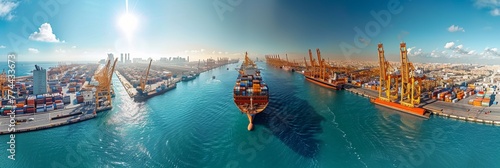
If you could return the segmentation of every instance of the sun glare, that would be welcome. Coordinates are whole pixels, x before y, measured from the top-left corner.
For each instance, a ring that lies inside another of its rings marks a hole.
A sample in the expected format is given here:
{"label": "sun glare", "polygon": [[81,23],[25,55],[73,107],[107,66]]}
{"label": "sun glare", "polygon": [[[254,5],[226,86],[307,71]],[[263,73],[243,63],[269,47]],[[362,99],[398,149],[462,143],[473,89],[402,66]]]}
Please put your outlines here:
{"label": "sun glare", "polygon": [[129,13],[124,13],[119,19],[119,25],[120,27],[124,32],[127,36],[131,36],[133,32],[137,27],[138,20],[137,19],[135,16]]}

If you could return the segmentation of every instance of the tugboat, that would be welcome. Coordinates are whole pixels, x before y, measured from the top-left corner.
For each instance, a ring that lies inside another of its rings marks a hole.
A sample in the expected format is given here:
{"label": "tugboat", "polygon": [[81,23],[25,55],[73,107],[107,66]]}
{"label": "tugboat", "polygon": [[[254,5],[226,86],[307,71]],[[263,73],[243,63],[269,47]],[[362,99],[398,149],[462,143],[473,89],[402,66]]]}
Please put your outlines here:
{"label": "tugboat", "polygon": [[241,112],[246,114],[249,120],[249,124],[247,128],[249,131],[253,129],[253,120],[255,115],[263,111],[267,106],[269,102],[269,94],[267,85],[263,81],[260,70],[258,69],[256,64],[249,58],[247,53],[245,53],[245,59],[241,66],[239,70],[239,74],[235,84],[233,98],[234,96],[234,102]]}

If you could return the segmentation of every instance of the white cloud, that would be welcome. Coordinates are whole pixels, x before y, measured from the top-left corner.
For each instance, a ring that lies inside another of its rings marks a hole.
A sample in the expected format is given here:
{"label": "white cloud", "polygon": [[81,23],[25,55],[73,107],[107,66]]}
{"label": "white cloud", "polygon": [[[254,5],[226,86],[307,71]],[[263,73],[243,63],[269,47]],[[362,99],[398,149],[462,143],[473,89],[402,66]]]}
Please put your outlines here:
{"label": "white cloud", "polygon": [[407,48],[407,52],[408,56],[414,56],[412,57],[421,56],[424,54],[422,50],[423,49],[416,49],[416,47],[409,47],[411,48]]}
{"label": "white cloud", "polygon": [[493,16],[500,16],[500,9],[498,8],[496,8],[492,10],[491,9],[490,14]]}
{"label": "white cloud", "polygon": [[73,49],[74,49],[77,47],[75,46],[70,47]]}
{"label": "white cloud", "polygon": [[479,8],[487,8],[491,9],[489,13],[493,16],[500,16],[500,0],[474,0],[475,2],[475,4],[474,5]]}
{"label": "white cloud", "polygon": [[[449,42],[445,44],[444,48],[447,49],[451,50],[453,52],[450,54],[454,54],[455,55],[450,55],[450,57],[459,58],[463,56],[470,56],[474,54],[475,54],[475,50],[469,51],[469,48],[464,48],[464,46],[462,44],[458,45],[456,45],[456,47],[454,42]],[[443,53],[444,55],[444,52]]]}
{"label": "white cloud", "polygon": [[34,48],[28,48],[28,51],[31,53],[35,54],[39,53],[39,50]]}
{"label": "white cloud", "polygon": [[461,27],[453,25],[451,25],[448,29],[449,32],[457,32],[458,31],[465,32],[465,30]]}
{"label": "white cloud", "polygon": [[3,45],[0,45],[0,49],[3,49],[7,47]]}
{"label": "white cloud", "polygon": [[449,49],[454,46],[455,43],[453,42],[449,42],[445,44],[444,48]]}
{"label": "white cloud", "polygon": [[411,47],[407,49],[408,53],[409,53],[416,47]]}
{"label": "white cloud", "polygon": [[[39,29],[39,32],[35,32],[29,36],[29,38],[30,40],[46,42],[60,42],[60,40],[56,38],[56,35],[54,34],[53,33],[51,26],[49,23],[45,23],[41,25]],[[64,40],[63,43],[65,42]]]}
{"label": "white cloud", "polygon": [[60,49],[56,49],[55,52],[58,53],[66,53],[66,50]]}
{"label": "white cloud", "polygon": [[366,45],[369,45],[370,42],[371,41],[364,38],[360,37],[359,39],[358,37],[358,41]]}
{"label": "white cloud", "polygon": [[500,6],[500,1],[498,0],[475,0],[475,5],[479,7],[487,7],[496,6]]}
{"label": "white cloud", "polygon": [[0,18],[4,18],[6,20],[10,20],[15,16],[12,13],[12,12],[19,4],[20,3],[9,0],[0,0]]}

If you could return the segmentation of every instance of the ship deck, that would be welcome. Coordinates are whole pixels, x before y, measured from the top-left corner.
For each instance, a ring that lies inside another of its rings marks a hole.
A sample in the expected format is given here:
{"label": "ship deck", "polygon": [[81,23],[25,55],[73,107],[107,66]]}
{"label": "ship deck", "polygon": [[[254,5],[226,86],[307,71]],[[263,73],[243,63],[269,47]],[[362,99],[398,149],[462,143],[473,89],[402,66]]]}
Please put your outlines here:
{"label": "ship deck", "polygon": [[341,90],[342,88],[342,86],[337,85],[328,83],[324,81],[308,76],[303,75],[307,78],[305,79],[315,84],[328,88],[336,90]]}

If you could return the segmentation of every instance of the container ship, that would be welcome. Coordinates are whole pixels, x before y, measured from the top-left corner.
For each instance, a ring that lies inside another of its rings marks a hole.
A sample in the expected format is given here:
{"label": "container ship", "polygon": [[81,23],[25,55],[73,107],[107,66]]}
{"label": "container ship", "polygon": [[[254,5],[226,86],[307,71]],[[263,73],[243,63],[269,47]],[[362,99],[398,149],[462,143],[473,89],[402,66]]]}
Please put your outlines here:
{"label": "container ship", "polygon": [[335,69],[340,69],[331,66],[326,63],[324,59],[321,58],[321,54],[319,49],[316,49],[317,53],[318,61],[316,62],[317,61],[312,58],[312,53],[310,49],[309,52],[310,62],[310,66],[307,65],[307,62],[305,62],[307,69],[307,71],[303,73],[306,79],[306,80],[318,85],[332,89],[336,90],[340,90],[344,88],[345,83],[347,83],[347,78],[345,77],[340,77],[337,72],[334,72]]}
{"label": "container ship", "polygon": [[248,130],[253,130],[253,120],[255,115],[263,111],[267,106],[269,102],[269,94],[267,85],[263,82],[262,77],[259,70],[254,62],[249,58],[247,53],[245,53],[245,59],[241,66],[239,70],[239,74],[234,87],[234,91],[233,95],[235,104],[241,112],[246,114],[249,120]]}

